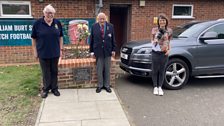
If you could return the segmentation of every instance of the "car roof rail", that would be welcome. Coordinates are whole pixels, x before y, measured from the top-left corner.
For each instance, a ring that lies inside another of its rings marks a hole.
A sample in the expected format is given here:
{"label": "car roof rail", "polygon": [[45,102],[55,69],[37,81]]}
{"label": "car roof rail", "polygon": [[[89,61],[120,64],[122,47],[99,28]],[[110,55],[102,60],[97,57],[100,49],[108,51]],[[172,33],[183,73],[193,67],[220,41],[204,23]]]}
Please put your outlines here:
{"label": "car roof rail", "polygon": [[217,19],[217,21],[224,21],[224,18],[219,18],[221,19]]}

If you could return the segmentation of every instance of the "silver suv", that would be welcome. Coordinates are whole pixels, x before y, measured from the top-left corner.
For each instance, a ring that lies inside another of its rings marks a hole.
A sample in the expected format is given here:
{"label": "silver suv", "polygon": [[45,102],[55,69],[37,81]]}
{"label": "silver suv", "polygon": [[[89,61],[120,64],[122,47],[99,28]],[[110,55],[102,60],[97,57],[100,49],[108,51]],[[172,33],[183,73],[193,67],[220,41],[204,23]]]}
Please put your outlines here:
{"label": "silver suv", "polygon": [[[171,51],[169,55],[169,61],[166,68],[164,87],[171,89],[179,89],[183,87],[187,82],[190,76],[218,75],[224,75],[224,20],[220,19],[220,20],[201,22],[191,22],[177,27],[173,29],[173,38],[171,41]],[[141,42],[129,42],[122,46],[121,51],[120,58],[121,56],[120,68],[129,73],[134,75],[146,77],[151,76],[151,43],[148,41],[143,41]]]}

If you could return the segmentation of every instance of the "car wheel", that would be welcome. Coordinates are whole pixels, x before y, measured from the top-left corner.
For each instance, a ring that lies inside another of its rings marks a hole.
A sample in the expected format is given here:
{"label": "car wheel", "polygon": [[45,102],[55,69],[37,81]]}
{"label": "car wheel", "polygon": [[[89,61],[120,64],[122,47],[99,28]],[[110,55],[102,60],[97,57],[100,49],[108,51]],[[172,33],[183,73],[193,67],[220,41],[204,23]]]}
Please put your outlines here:
{"label": "car wheel", "polygon": [[170,89],[176,90],[177,89],[181,89],[187,82],[189,78],[189,70],[188,66],[183,60],[179,59],[170,59],[168,62],[166,69],[164,85],[165,88]]}

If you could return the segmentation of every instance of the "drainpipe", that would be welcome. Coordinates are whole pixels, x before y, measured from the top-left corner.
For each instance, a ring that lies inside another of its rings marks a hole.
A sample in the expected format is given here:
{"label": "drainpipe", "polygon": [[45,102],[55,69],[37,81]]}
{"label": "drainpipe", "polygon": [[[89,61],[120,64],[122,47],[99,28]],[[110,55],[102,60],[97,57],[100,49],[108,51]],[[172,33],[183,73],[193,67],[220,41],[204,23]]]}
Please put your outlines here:
{"label": "drainpipe", "polygon": [[99,0],[99,7],[101,7],[102,9],[103,5],[103,0]]}
{"label": "drainpipe", "polygon": [[101,9],[103,6],[103,0],[99,0],[99,4],[96,4],[96,8],[95,11],[96,9],[95,14],[97,17],[98,13],[100,13]]}

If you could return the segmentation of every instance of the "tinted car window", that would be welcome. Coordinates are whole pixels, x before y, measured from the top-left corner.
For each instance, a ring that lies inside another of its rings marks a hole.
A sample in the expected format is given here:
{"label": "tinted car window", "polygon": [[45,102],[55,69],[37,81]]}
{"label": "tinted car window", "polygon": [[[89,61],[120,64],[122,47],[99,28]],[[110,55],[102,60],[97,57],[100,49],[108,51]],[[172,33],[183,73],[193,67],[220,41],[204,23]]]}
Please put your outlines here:
{"label": "tinted car window", "polygon": [[202,24],[204,23],[198,23],[200,24],[196,24],[191,27],[187,29],[178,36],[178,38],[187,38],[191,36],[196,35],[194,34],[198,32],[198,30],[203,29],[208,26],[204,25]]}
{"label": "tinted car window", "polygon": [[223,31],[224,27],[224,24],[219,24],[207,30],[205,33],[208,32],[213,32],[217,33],[216,39],[224,39],[224,29]]}
{"label": "tinted car window", "polygon": [[198,23],[201,23],[197,21],[198,22],[192,22],[178,26],[173,29],[173,38],[179,38],[177,37],[187,29],[192,26]]}

